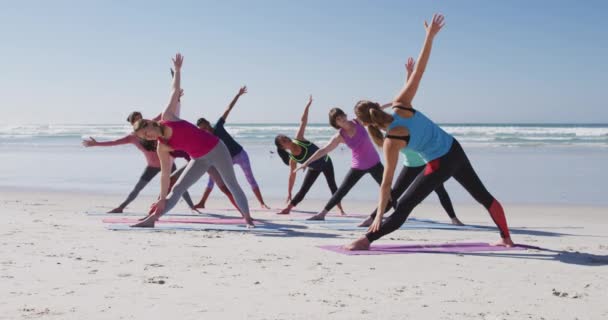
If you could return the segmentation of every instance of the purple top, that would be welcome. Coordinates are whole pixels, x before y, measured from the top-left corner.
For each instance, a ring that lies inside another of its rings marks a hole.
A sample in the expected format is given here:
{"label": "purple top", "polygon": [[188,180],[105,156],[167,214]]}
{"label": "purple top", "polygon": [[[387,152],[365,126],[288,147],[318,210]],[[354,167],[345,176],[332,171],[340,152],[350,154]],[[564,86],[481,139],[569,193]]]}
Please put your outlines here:
{"label": "purple top", "polygon": [[364,127],[360,123],[355,120],[350,121],[356,128],[354,136],[349,137],[343,128],[339,132],[346,144],[352,151],[352,160],[351,167],[355,169],[366,170],[374,166],[380,162],[379,156],[373,144]]}

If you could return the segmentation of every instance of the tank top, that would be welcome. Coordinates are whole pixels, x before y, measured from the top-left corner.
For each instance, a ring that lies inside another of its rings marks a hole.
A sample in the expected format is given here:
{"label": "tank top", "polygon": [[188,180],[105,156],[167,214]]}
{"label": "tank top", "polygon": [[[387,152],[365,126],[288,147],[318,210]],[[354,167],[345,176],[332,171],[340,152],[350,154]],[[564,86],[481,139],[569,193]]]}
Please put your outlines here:
{"label": "tank top", "polygon": [[393,122],[388,126],[387,131],[399,126],[409,129],[409,142],[405,148],[418,153],[425,162],[429,162],[438,158],[446,154],[450,149],[454,140],[452,136],[447,133],[436,124],[429,119],[422,113],[414,109],[401,107],[403,109],[413,111],[414,115],[410,118],[401,117],[398,113],[393,113]]}
{"label": "tank top", "polygon": [[352,153],[351,167],[355,169],[366,170],[374,166],[380,162],[379,156],[365,128],[357,121],[355,120],[351,121],[356,129],[355,134],[350,138],[344,129],[340,129],[339,133],[347,146],[351,149]]}
{"label": "tank top", "polygon": [[160,123],[172,129],[172,135],[168,140],[161,141],[175,150],[180,150],[184,151],[194,159],[202,157],[211,151],[219,142],[219,138],[212,134],[198,128],[192,124],[184,120],[179,120],[177,121],[161,121]]}
{"label": "tank top", "polygon": [[[307,161],[319,148],[313,143],[309,141],[302,141],[297,139],[293,139],[292,142],[302,148],[301,155],[295,156],[289,152],[289,157],[296,162],[301,164]],[[322,170],[326,164],[330,156],[326,156],[311,163],[310,163],[309,167],[316,170]]]}

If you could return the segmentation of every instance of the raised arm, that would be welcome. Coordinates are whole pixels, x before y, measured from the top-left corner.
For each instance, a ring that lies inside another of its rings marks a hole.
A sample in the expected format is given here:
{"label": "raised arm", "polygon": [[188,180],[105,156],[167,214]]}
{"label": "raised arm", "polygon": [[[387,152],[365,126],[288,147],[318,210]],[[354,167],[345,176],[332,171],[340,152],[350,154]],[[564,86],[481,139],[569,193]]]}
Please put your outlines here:
{"label": "raised arm", "polygon": [[300,140],[304,140],[304,135],[308,121],[308,117],[309,109],[311,105],[313,100],[312,95],[309,95],[309,100],[305,108],[301,118],[300,126],[296,134],[296,139]]}
{"label": "raised arm", "polygon": [[325,146],[318,150],[305,162],[296,169],[296,171],[303,169],[309,166],[313,162],[321,158],[337,148],[339,144],[344,142],[342,136],[337,132],[332,138]]}
{"label": "raised arm", "polygon": [[248,87],[244,86],[243,87],[239,89],[239,91],[233,99],[229,105],[226,109],[221,118],[225,121],[238,100],[243,94],[247,93],[247,88]]}
{"label": "raised arm", "polygon": [[90,136],[88,140],[86,139],[83,140],[82,143],[85,147],[104,146],[112,146],[128,144],[133,142],[133,137],[131,134],[122,138],[110,141],[100,142],[96,141],[96,140]]}
{"label": "raised arm", "polygon": [[163,112],[161,116],[162,120],[168,120],[170,121],[179,119],[179,108],[180,98],[182,93],[181,88],[181,69],[183,62],[183,56],[178,52],[173,60],[173,64],[175,72],[173,77],[172,84],[172,90],[169,102],[167,106]]}
{"label": "raised arm", "polygon": [[434,14],[430,27],[425,20],[426,37],[420,54],[418,58],[418,62],[414,68],[413,72],[406,82],[404,86],[395,98],[394,100],[394,104],[401,104],[407,106],[411,106],[411,103],[416,93],[430,56],[432,45],[434,38],[444,25],[444,16],[440,14]]}

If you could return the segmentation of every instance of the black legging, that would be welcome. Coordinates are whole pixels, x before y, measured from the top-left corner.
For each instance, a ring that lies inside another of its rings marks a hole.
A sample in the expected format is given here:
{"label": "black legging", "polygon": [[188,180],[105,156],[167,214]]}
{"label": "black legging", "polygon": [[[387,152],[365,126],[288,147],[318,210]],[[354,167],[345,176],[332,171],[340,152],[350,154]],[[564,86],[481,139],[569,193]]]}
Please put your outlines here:
{"label": "black legging", "polygon": [[438,188],[444,182],[453,177],[481,204],[488,210],[493,220],[498,227],[503,238],[509,238],[509,232],[502,207],[496,200],[487,190],[475,172],[465,153],[457,140],[454,139],[452,146],[447,154],[428,163],[425,167],[424,173],[417,176],[411,186],[399,200],[394,213],[386,219],[377,232],[368,232],[366,236],[370,242],[374,241],[387,234],[399,228],[406,220],[413,209],[432,192]]}
{"label": "black legging", "polygon": [[336,193],[338,188],[335,180],[335,176],[333,164],[330,157],[325,164],[323,170],[318,170],[310,168],[308,169],[301,187],[299,191],[291,201],[291,205],[295,206],[302,201],[305,196],[321,173],[324,174],[327,182],[332,194]]}
{"label": "black legging", "polygon": [[333,195],[326,205],[324,209],[328,211],[330,210],[343,199],[350,190],[365,174],[369,173],[380,186],[382,180],[384,168],[381,162],[379,162],[371,168],[364,170],[351,168],[346,175],[342,183],[338,189]]}
{"label": "black legging", "polygon": [[[120,204],[119,208],[124,208],[128,206],[138,195],[145,187],[161,170],[160,168],[156,167],[147,166],[141,176],[139,180],[124,202]],[[186,191],[182,196],[191,209],[194,205],[188,193]],[[173,173],[172,176],[176,175],[179,177],[184,168],[181,169],[175,173],[176,167],[173,163],[171,171]]]}
{"label": "black legging", "polygon": [[[391,191],[391,199],[397,201],[409,187],[417,176],[425,169],[425,166],[409,167],[404,165],[396,181],[395,182]],[[442,182],[435,192],[438,196],[442,206],[450,218],[457,218],[450,198]],[[375,217],[378,209],[374,209],[371,214],[371,217]],[[390,203],[385,209],[385,212],[389,211],[391,207]]]}

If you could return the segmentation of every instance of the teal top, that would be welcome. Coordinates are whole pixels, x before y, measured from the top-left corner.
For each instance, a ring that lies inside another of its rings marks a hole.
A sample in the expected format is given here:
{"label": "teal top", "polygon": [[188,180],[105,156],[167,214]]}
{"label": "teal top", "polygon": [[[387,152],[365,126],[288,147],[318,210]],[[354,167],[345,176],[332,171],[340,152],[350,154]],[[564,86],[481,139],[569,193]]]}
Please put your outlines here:
{"label": "teal top", "polygon": [[[393,113],[393,121],[386,130],[389,131],[396,127],[406,127],[409,131],[409,142],[405,148],[418,153],[425,162],[429,162],[438,158],[446,154],[451,148],[454,138],[443,130],[436,124],[429,119],[422,113],[417,110],[411,109],[415,114],[410,118],[405,118],[396,113]],[[403,109],[409,109],[398,106]]]}
{"label": "teal top", "polygon": [[409,167],[418,167],[426,165],[426,163],[422,157],[418,153],[408,149],[409,148],[404,148],[400,150],[402,151],[401,152],[404,156],[404,160],[403,162],[404,166]]}

